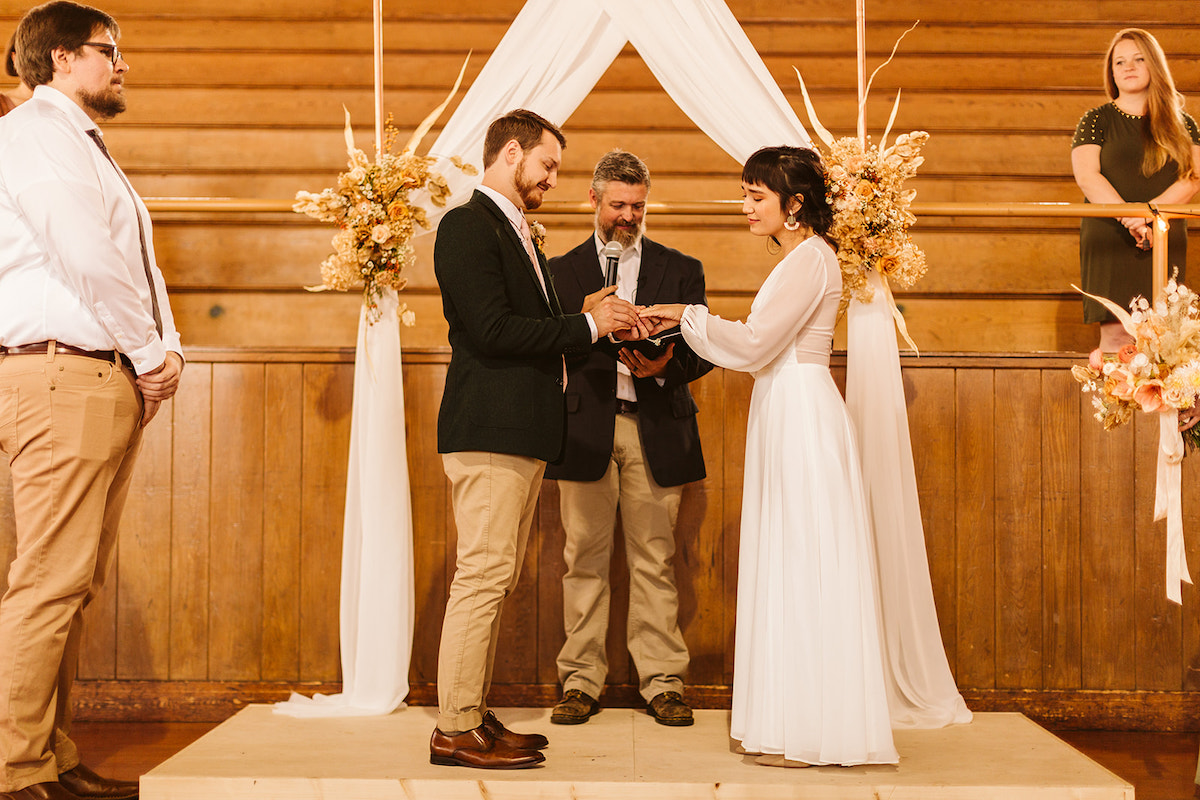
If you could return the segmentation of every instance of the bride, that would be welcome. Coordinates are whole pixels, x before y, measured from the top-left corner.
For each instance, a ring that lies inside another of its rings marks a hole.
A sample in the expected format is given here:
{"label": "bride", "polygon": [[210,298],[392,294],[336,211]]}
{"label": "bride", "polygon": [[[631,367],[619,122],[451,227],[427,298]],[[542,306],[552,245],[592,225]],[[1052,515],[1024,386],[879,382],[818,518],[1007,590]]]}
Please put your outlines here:
{"label": "bride", "polygon": [[701,357],[723,367],[752,373],[755,380],[749,412],[741,522],[731,734],[761,764],[774,766],[849,765],[897,762],[884,685],[871,533],[853,429],[828,367],[841,289],[841,273],[828,235],[833,213],[825,197],[825,170],[816,151],[802,148],[770,146],[749,157],[742,173],[743,207],[752,235],[768,237],[782,248],[783,257],[760,288],[745,322],[724,320],[699,305],[655,305],[641,312],[656,331],[678,324],[688,345]]}

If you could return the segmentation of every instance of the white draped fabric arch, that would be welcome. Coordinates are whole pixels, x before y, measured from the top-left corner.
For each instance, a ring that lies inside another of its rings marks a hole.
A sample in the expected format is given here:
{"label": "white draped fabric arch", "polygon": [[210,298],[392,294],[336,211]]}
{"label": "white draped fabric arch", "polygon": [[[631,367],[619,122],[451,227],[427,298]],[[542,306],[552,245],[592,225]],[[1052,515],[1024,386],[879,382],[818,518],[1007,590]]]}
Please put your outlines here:
{"label": "white draped fabric arch", "polygon": [[[480,180],[451,167],[450,158],[457,155],[482,170],[483,139],[489,122],[513,108],[528,108],[561,125],[576,110],[627,43],[632,44],[672,99],[707,135],[740,164],[762,145],[812,146],[806,131],[723,0],[528,0],[430,149],[452,190],[448,208],[464,203]],[[375,325],[360,333],[344,545],[342,617],[344,693],[330,698],[294,698],[276,709],[294,715],[389,713],[405,698],[413,619],[411,530],[402,424],[391,446],[369,446],[362,440],[379,436],[374,424],[360,425],[359,415],[371,420],[403,417],[398,343],[374,345]],[[918,625],[905,623],[885,633],[894,724],[924,728],[970,720],[946,663],[933,604],[914,480],[912,492],[877,492],[873,495],[911,504],[909,510],[873,514],[877,520],[890,514],[905,522],[886,531],[905,540],[890,551],[911,554],[900,564],[881,557],[879,570],[918,570],[914,580],[882,578],[884,621],[918,612],[923,618]],[[855,342],[856,351],[893,353],[898,414],[887,418],[903,425],[902,434],[881,438],[903,449],[887,461],[913,472],[895,338],[889,326]],[[366,506],[397,491],[396,475],[404,475],[403,520],[393,523],[387,514],[372,514]],[[866,368],[858,385],[881,379],[874,363],[851,359]],[[409,586],[399,593],[383,565],[391,565]],[[374,381],[360,381],[359,374],[370,368],[362,354],[370,349]],[[866,406],[850,406],[860,426],[866,422]],[[408,548],[402,555],[394,544],[407,536]],[[430,207],[428,214],[435,223],[444,210]],[[393,638],[401,645],[378,647]],[[889,586],[902,595],[888,597]],[[871,440],[860,427],[860,440]],[[369,553],[383,554],[383,564]]]}

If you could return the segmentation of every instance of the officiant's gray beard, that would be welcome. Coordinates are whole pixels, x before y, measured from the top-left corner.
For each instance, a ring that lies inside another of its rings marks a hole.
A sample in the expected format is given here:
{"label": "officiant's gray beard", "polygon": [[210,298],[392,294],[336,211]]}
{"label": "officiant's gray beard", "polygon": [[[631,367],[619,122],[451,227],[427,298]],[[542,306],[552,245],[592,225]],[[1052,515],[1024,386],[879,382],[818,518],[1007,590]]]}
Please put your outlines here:
{"label": "officiant's gray beard", "polygon": [[645,217],[637,226],[623,227],[614,222],[608,226],[603,225],[600,219],[599,208],[594,216],[594,225],[600,235],[600,239],[604,243],[615,241],[624,248],[631,246],[644,234]]}

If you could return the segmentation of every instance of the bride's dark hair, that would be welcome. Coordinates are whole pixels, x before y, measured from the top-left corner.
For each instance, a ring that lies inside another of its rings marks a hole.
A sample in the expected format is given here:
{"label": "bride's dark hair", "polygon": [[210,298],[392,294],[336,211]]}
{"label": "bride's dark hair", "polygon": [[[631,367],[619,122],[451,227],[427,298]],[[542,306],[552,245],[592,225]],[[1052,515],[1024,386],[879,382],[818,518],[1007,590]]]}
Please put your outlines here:
{"label": "bride's dark hair", "polygon": [[833,222],[833,211],[826,198],[826,171],[818,152],[814,149],[784,146],[762,148],[751,155],[744,164],[741,180],[745,183],[761,185],[779,195],[781,208],[786,214],[788,198],[795,197],[801,201],[801,207],[797,213],[797,219],[823,238],[836,249],[837,245],[828,235]]}

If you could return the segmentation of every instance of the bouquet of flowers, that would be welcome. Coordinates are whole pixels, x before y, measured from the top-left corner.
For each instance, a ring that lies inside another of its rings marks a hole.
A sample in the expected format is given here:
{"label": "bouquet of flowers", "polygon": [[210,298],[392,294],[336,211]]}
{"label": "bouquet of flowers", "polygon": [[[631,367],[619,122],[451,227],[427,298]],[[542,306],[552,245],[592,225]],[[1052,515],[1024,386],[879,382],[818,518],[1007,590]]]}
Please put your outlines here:
{"label": "bouquet of flowers", "polygon": [[[417,141],[411,141],[399,155],[391,152],[396,133],[389,114],[383,150],[372,163],[363,151],[354,146],[350,116],[346,111],[345,137],[349,159],[347,171],[339,174],[336,186],[317,193],[302,191],[297,193],[294,211],[338,226],[331,242],[335,252],[321,264],[322,285],[312,289],[344,291],[362,286],[370,321],[377,321],[379,313],[377,301],[385,287],[401,291],[408,282],[403,273],[415,258],[411,242],[417,227],[429,228],[425,210],[413,196],[418,190],[425,190],[430,202],[439,207],[445,205],[450,190],[443,176],[432,169],[434,158],[414,153]],[[451,162],[466,174],[475,174],[475,168],[455,157]],[[400,311],[402,323],[412,326],[414,314],[403,305]]]}
{"label": "bouquet of flowers", "polygon": [[913,175],[924,160],[919,151],[930,138],[926,131],[915,131],[898,136],[891,148],[886,143],[898,110],[900,96],[898,92],[886,127],[878,144],[872,143],[865,134],[865,102],[875,75],[890,63],[904,37],[915,28],[915,23],[896,42],[888,59],[875,69],[860,96],[858,115],[858,136],[835,139],[819,121],[800,72],[796,70],[806,108],[815,133],[824,146],[822,153],[826,166],[826,196],[833,209],[834,219],[830,234],[838,246],[838,259],[843,278],[843,291],[838,316],[845,313],[851,298],[868,305],[874,299],[874,290],[867,278],[872,270],[878,274],[899,331],[915,351],[917,347],[908,334],[903,318],[891,295],[891,283],[909,289],[926,273],[926,257],[907,232],[916,219],[909,208],[917,192],[903,189],[904,181]]}
{"label": "bouquet of flowers", "polygon": [[843,276],[842,312],[852,297],[868,304],[873,299],[873,291],[867,280],[868,270],[875,270],[892,284],[905,288],[913,286],[926,272],[925,256],[907,232],[916,219],[908,209],[917,192],[903,189],[904,181],[913,175],[924,160],[919,152],[930,136],[926,131],[915,131],[900,135],[892,146],[887,148],[852,137],[840,138],[829,144],[825,157],[827,168],[827,198],[835,213],[830,235],[839,244],[838,257]]}
{"label": "bouquet of flowers", "polygon": [[[1082,391],[1091,393],[1097,419],[1109,430],[1128,422],[1138,409],[1148,413],[1159,413],[1193,408],[1200,394],[1200,296],[1172,278],[1152,305],[1142,296],[1131,301],[1129,314],[1108,300],[1092,296],[1115,313],[1136,342],[1123,347],[1114,357],[1105,357],[1099,349],[1092,351],[1087,365],[1077,365],[1072,368],[1073,377],[1082,384]],[[1200,444],[1200,425],[1182,433],[1188,451]]]}

